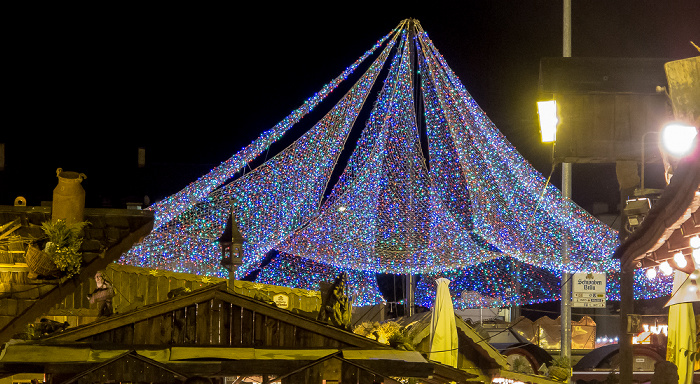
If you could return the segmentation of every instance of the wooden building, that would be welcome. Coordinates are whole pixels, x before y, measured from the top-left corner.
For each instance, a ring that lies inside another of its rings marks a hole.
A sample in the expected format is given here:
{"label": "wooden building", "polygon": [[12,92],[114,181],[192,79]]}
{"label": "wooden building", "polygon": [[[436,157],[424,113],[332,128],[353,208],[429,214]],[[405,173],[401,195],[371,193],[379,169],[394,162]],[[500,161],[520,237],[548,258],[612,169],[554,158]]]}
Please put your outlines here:
{"label": "wooden building", "polygon": [[396,382],[397,378],[412,378],[425,383],[468,382],[477,375],[427,360],[419,352],[397,350],[370,339],[231,291],[223,282],[127,312],[118,314],[60,332],[38,340],[6,344],[0,356],[0,375],[27,372],[45,373],[50,383],[69,382],[86,383],[115,381],[167,383],[180,382],[190,376],[205,376],[220,384],[233,377],[237,382],[257,380],[263,383],[275,382],[290,383],[365,383]]}

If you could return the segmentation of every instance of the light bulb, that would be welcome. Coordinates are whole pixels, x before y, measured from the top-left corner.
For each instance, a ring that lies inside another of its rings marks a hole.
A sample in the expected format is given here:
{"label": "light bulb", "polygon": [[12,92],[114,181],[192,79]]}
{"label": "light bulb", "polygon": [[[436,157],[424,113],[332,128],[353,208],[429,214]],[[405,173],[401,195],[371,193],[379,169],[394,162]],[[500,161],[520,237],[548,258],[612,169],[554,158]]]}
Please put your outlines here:
{"label": "light bulb", "polygon": [[673,271],[673,269],[667,261],[663,261],[659,266],[659,268],[664,275],[669,276]]}
{"label": "light bulb", "polygon": [[652,280],[656,278],[657,273],[656,268],[652,267],[652,268],[647,269],[646,273],[646,277],[650,280]]}
{"label": "light bulb", "polygon": [[685,258],[685,257],[682,252],[676,252],[678,253],[674,254],[674,261],[679,268],[683,268],[687,265],[687,261]]}
{"label": "light bulb", "polygon": [[681,123],[672,123],[665,126],[662,131],[661,134],[662,143],[667,152],[671,153],[674,156],[683,156],[689,152],[693,144],[693,140],[697,134],[697,129],[698,128]]}
{"label": "light bulb", "polygon": [[690,246],[694,249],[700,249],[700,236],[697,235],[689,239]]}

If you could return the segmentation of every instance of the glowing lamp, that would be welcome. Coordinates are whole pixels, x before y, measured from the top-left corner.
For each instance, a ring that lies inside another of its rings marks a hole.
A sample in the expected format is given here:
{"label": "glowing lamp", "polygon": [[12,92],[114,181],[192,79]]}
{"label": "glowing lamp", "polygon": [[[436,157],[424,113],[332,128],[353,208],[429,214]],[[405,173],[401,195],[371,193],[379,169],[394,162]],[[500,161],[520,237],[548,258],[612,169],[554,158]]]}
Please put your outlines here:
{"label": "glowing lamp", "polygon": [[652,267],[652,268],[647,269],[646,273],[646,277],[650,280],[652,280],[656,278],[657,274],[656,268]]}
{"label": "glowing lamp", "polygon": [[689,242],[690,246],[694,249],[700,249],[700,236],[697,235],[691,238],[690,238]]}
{"label": "glowing lamp", "polygon": [[667,261],[663,261],[659,266],[660,271],[665,275],[668,276],[673,272],[673,269]]}
{"label": "glowing lamp", "polygon": [[684,268],[687,264],[685,257],[682,252],[678,252],[673,256],[674,261],[679,268]]}
{"label": "glowing lamp", "polygon": [[663,127],[661,134],[661,139],[664,149],[670,154],[674,156],[681,157],[687,154],[692,148],[694,144],[694,140],[697,135],[697,128],[686,124],[678,123],[670,123]]}
{"label": "glowing lamp", "polygon": [[554,99],[549,101],[545,101],[537,102],[540,126],[541,140],[546,143],[556,141],[556,133],[558,121],[556,102]]}

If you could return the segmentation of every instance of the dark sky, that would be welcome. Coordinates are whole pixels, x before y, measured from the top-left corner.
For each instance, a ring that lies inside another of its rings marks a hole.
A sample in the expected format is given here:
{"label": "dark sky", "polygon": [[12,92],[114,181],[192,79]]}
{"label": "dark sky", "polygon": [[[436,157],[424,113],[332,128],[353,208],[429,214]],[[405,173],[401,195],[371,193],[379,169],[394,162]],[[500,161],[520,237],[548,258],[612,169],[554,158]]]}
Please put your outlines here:
{"label": "dark sky", "polygon": [[[375,3],[341,3],[349,9],[308,8],[260,2],[249,7],[121,7],[93,9],[29,10],[15,14],[3,61],[10,64],[5,73],[4,125],[0,129],[0,143],[5,143],[5,170],[0,172],[0,204],[11,204],[15,196],[24,195],[32,206],[49,199],[56,184],[55,168],[85,173],[88,206],[121,205],[120,194],[149,195],[153,201],[173,194],[223,161],[277,123],[348,66],[403,19],[416,17],[470,93],[517,149],[543,173],[549,173],[549,148],[539,143],[535,106],[539,58],[562,56],[562,2],[553,0],[465,1],[453,2],[425,2],[413,8],[392,1],[393,7],[377,7]],[[662,1],[602,0],[573,0],[572,50],[575,57],[665,57],[676,59],[698,55],[688,41],[700,42],[700,2],[696,0]],[[598,177],[599,169],[575,167],[574,200],[594,197],[583,196],[587,177]],[[136,148],[145,146],[148,171],[136,169]],[[597,188],[598,194],[618,190],[613,177],[608,187]]]}

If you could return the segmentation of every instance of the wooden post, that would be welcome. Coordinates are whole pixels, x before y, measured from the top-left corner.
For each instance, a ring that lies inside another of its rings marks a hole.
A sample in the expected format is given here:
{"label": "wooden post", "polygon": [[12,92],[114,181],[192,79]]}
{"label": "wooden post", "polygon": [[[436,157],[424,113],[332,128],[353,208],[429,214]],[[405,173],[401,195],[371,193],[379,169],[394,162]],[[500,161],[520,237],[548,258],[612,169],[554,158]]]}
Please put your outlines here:
{"label": "wooden post", "polygon": [[620,323],[619,354],[620,374],[619,383],[632,383],[633,375],[633,354],[632,335],[627,331],[628,325],[628,315],[633,313],[634,301],[633,297],[634,287],[634,267],[623,263],[621,267],[621,273],[620,290],[621,294],[620,311]]}

